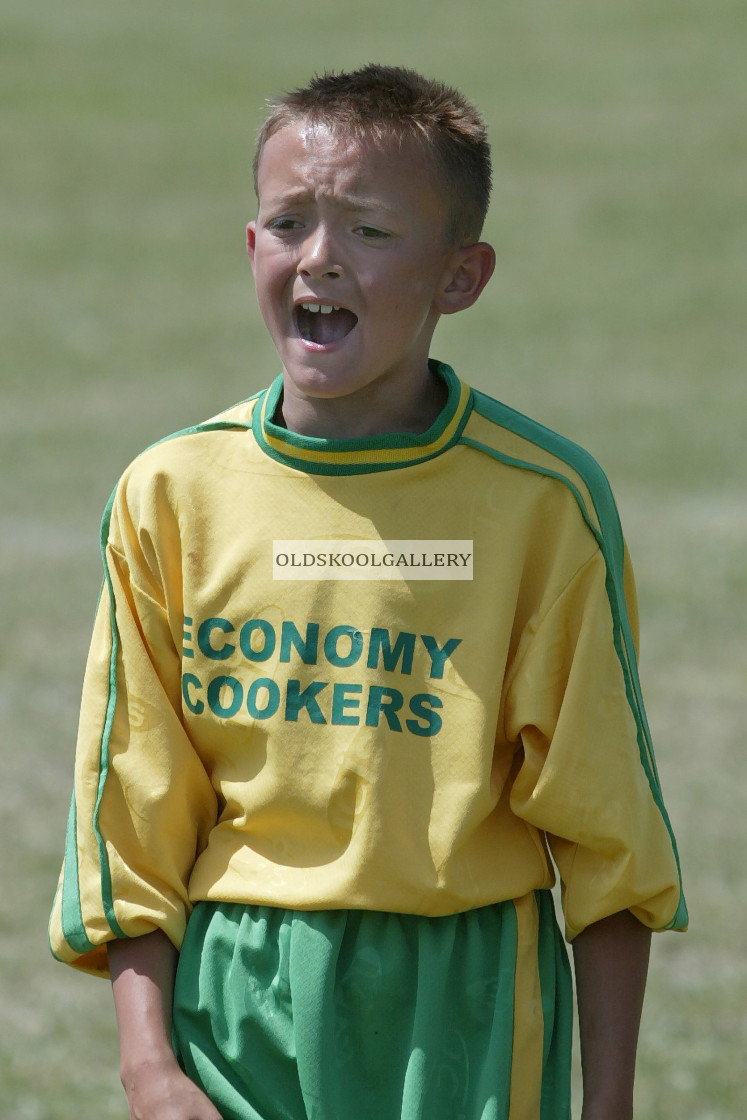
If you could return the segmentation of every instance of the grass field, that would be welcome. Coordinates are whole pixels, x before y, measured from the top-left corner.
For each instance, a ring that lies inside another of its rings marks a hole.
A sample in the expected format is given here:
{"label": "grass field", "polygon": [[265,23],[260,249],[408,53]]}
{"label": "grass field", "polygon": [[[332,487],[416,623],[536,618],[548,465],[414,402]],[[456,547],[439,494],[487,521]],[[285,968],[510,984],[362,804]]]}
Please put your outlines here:
{"label": "grass field", "polygon": [[747,1114],[747,906],[742,857],[747,840],[747,562],[747,376],[746,66],[747,10],[735,0],[501,0],[460,5],[431,0],[267,5],[245,0],[159,4],[118,0],[6,0],[0,17],[2,366],[0,712],[2,716],[0,1114],[5,1120],[124,1120],[108,985],[72,974],[48,956],[46,925],[62,851],[79,691],[99,575],[96,541],[99,515],[120,470],[141,447],[262,387],[278,370],[254,305],[242,230],[252,211],[250,152],[264,97],[319,70],[372,60],[410,64],[460,85],[485,110],[495,150],[496,190],[487,235],[498,249],[499,270],[477,307],[440,327],[435,350],[469,381],[586,445],[604,463],[616,491],[638,575],[643,627],[643,676],[665,794],[679,839],[693,927],[688,935],[657,937],[641,1044],[637,1099],[639,1120],[739,1120]]}

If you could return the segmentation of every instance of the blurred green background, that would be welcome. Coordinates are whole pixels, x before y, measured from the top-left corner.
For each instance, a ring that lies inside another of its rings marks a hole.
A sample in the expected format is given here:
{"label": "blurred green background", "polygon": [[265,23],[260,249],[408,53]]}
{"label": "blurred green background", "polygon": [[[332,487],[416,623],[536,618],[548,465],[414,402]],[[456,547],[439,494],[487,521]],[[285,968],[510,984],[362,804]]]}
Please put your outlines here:
{"label": "blurred green background", "polygon": [[539,0],[301,2],[93,0],[5,0],[0,17],[0,276],[3,296],[0,521],[0,711],[2,715],[0,1113],[5,1120],[124,1120],[109,986],[55,964],[47,952],[46,925],[61,857],[81,678],[99,580],[97,520],[119,472],[139,450],[164,434],[204,418],[270,382],[279,367],[256,312],[243,230],[255,210],[250,181],[251,149],[266,95],[305,81],[315,71],[376,61],[410,65],[458,85],[482,107],[488,121],[495,154],[495,196],[486,234],[499,251],[496,275],[476,308],[439,326],[434,354],[454,364],[463,378],[587,446],[602,461],[616,490],[638,577],[643,625],[642,671],[665,795],[679,838],[693,926],[689,934],[656,937],[639,1064],[636,1115],[643,1120],[735,1120],[747,1116],[747,906],[742,853],[747,841],[747,561],[747,376],[747,217],[747,8],[734,0]]}

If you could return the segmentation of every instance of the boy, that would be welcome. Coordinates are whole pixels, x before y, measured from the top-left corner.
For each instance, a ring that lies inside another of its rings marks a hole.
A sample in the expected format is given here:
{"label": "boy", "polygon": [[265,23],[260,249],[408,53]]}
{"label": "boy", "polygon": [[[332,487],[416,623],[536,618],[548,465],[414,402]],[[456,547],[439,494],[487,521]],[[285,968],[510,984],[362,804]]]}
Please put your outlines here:
{"label": "boy", "polygon": [[122,1079],[135,1120],[395,1120],[565,1120],[569,1115],[570,977],[549,891],[553,881],[550,853],[560,870],[567,935],[574,943],[584,1078],[584,1120],[631,1117],[633,1071],[651,928],[685,928],[686,916],[673,837],[662,803],[639,690],[634,647],[635,608],[629,566],[607,480],[582,450],[470,388],[428,354],[437,320],[474,304],[493,271],[494,253],[480,238],[490,187],[489,152],[481,117],[458,93],[408,71],[371,66],[351,74],[327,75],[277,101],[260,134],[255,165],[259,210],[247,233],[260,310],[282,360],[282,376],[264,393],[143,453],[124,475],[104,518],[105,584],[85,683],[76,782],[61,886],[52,919],[52,945],[59,958],[96,972],[111,970],[120,1035]]}

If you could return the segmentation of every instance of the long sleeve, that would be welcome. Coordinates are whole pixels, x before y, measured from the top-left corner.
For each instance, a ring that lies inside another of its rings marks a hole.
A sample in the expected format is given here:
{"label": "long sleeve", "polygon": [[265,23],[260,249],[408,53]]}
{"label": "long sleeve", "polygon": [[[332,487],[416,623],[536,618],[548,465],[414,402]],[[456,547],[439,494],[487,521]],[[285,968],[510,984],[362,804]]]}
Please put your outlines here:
{"label": "long sleeve", "polygon": [[[543,832],[561,876],[567,935],[571,938],[591,923],[628,908],[651,928],[682,928],[686,922],[675,843],[661,797],[639,690],[633,636],[637,628],[635,593],[627,556],[623,595],[610,595],[610,576],[600,552],[582,566],[537,624],[524,649],[508,694],[507,717],[511,737],[521,741],[524,758],[511,792],[512,812]],[[627,626],[619,615],[627,612]]]}
{"label": "long sleeve", "polygon": [[107,972],[105,943],[112,938],[136,936],[160,927],[178,947],[188,916],[188,878],[196,856],[204,846],[216,816],[216,795],[181,721],[180,665],[175,627],[182,625],[166,591],[167,568],[178,575],[179,549],[172,518],[165,511],[166,541],[158,543],[138,523],[138,512],[126,507],[127,486],[121,483],[103,521],[102,540],[105,574],[84,681],[73,793],[67,831],[64,862],[50,926],[51,949],[58,958],[91,972]]}

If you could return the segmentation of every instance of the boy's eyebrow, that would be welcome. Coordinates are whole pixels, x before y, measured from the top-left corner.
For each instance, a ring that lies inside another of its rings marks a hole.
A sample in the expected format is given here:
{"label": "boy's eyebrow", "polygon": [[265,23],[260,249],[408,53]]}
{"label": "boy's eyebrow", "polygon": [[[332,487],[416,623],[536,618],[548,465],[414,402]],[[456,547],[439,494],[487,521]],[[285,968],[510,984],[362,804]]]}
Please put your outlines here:
{"label": "boy's eyebrow", "polygon": [[[395,216],[397,211],[386,205],[382,200],[372,196],[358,195],[350,193],[335,193],[333,197],[344,209],[352,211],[377,211]],[[314,200],[316,193],[302,189],[288,191],[273,200],[273,208],[297,205]]]}

